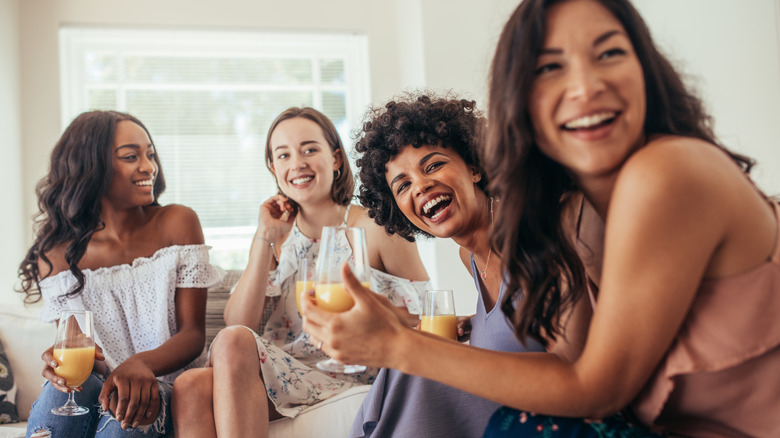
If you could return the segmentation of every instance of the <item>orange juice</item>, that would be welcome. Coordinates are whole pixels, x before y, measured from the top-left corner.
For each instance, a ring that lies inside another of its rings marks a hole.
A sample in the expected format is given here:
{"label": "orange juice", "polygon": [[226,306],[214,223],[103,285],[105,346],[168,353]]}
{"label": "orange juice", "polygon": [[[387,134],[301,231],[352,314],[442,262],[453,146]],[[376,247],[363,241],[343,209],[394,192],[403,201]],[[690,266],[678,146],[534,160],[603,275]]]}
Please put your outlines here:
{"label": "orange juice", "polygon": [[423,331],[447,338],[455,340],[457,339],[457,330],[456,317],[453,315],[425,315],[422,316],[420,328]]}
{"label": "orange juice", "polygon": [[295,294],[296,301],[296,305],[298,309],[299,314],[302,314],[301,305],[301,295],[303,291],[309,290],[314,288],[314,281],[296,281],[296,296]]}
{"label": "orange juice", "polygon": [[79,386],[87,380],[93,368],[95,357],[95,346],[89,347],[68,348],[60,349],[54,349],[53,354],[59,365],[54,370],[56,374],[66,379],[66,386],[73,387]]}
{"label": "orange juice", "polygon": [[[354,301],[346,291],[342,283],[331,283],[321,284],[317,283],[315,287],[315,294],[317,305],[325,310],[333,312],[343,312],[348,310],[354,305]],[[371,288],[369,282],[363,282],[362,285],[367,288]]]}

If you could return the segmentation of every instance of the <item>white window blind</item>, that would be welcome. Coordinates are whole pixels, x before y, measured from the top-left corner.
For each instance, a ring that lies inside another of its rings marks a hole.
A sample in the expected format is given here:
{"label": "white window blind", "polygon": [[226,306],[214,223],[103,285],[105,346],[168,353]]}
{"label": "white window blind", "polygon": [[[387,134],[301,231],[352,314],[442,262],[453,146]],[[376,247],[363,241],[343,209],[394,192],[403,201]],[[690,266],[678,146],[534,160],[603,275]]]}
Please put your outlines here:
{"label": "white window blind", "polygon": [[69,27],[60,29],[60,50],[63,130],[80,112],[95,109],[112,109],[132,114],[140,119],[150,130],[161,160],[168,188],[161,198],[161,203],[179,203],[191,207],[198,213],[214,263],[228,269],[245,268],[249,243],[256,227],[260,202],[277,192],[274,180],[265,167],[264,152],[267,129],[278,113],[291,106],[312,106],[327,115],[337,128],[347,149],[352,150],[350,131],[357,127],[369,101],[367,42],[365,36],[349,34],[301,34],[246,32],[81,28]]}

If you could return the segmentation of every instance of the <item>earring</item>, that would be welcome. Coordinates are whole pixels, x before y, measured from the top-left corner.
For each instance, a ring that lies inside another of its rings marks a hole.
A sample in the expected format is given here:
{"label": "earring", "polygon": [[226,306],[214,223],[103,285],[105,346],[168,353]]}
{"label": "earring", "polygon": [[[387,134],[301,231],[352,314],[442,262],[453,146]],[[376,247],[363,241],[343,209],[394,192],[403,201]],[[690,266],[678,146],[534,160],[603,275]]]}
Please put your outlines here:
{"label": "earring", "polygon": [[481,180],[481,176],[480,174],[476,174],[473,179],[474,183],[476,183],[480,181]]}
{"label": "earring", "polygon": [[339,179],[341,174],[341,170],[340,169],[336,169],[338,170],[334,171],[334,180],[338,180]]}

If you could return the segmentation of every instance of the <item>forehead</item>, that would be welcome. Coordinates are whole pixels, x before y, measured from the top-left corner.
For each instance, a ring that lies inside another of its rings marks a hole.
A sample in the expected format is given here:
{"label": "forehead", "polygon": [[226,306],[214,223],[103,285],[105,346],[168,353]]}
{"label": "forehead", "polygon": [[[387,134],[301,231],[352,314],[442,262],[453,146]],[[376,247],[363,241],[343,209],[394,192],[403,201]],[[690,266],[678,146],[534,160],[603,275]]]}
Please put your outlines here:
{"label": "forehead", "polygon": [[613,30],[625,31],[622,24],[609,10],[596,0],[569,0],[556,3],[549,7],[546,13],[545,47],[558,46],[576,43],[592,44],[593,40],[608,31]]}
{"label": "forehead", "polygon": [[319,125],[313,121],[303,117],[294,117],[283,121],[278,124],[271,135],[271,142],[272,147],[279,145],[291,146],[289,143],[297,143],[301,141],[311,140],[315,140],[320,142],[324,141],[324,135]]}
{"label": "forehead", "polygon": [[124,145],[133,145],[146,146],[150,145],[151,141],[145,130],[141,126],[130,120],[120,120],[116,125],[113,148],[116,149]]}

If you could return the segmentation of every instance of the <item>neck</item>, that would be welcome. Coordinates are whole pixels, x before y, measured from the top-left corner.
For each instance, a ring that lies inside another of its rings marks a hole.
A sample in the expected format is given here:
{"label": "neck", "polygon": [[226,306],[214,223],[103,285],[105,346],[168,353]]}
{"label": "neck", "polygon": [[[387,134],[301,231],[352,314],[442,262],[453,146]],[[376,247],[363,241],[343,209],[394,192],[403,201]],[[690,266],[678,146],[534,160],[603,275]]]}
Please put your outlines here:
{"label": "neck", "polygon": [[577,185],[602,219],[606,220],[609,204],[614,187],[617,174],[612,175],[587,179],[580,179],[576,181]]}
{"label": "neck", "polygon": [[115,209],[112,205],[102,202],[100,218],[104,225],[103,229],[99,230],[100,234],[105,237],[112,237],[118,240],[124,240],[141,228],[147,221],[148,215],[145,207],[135,207],[127,209]]}
{"label": "neck", "polygon": [[341,225],[344,221],[344,217],[347,206],[342,206],[331,201],[314,204],[299,205],[300,208],[296,217],[296,221],[298,228],[305,236],[315,239],[319,239],[322,233],[322,228],[326,226],[336,226]]}

